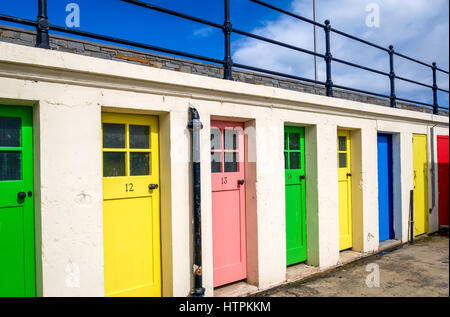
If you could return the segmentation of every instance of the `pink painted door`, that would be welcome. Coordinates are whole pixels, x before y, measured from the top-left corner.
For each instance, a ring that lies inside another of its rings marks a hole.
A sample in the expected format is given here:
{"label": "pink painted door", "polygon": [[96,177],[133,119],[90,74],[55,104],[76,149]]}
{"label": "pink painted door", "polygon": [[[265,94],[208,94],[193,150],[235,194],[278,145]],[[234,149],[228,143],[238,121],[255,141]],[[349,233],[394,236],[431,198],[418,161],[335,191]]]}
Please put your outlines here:
{"label": "pink painted door", "polygon": [[211,159],[212,193],[213,249],[213,278],[215,287],[241,280],[246,279],[246,246],[245,203],[244,138],[243,123],[211,121]]}
{"label": "pink painted door", "polygon": [[449,136],[437,136],[437,147],[438,169],[438,187],[439,221],[439,225],[449,225]]}

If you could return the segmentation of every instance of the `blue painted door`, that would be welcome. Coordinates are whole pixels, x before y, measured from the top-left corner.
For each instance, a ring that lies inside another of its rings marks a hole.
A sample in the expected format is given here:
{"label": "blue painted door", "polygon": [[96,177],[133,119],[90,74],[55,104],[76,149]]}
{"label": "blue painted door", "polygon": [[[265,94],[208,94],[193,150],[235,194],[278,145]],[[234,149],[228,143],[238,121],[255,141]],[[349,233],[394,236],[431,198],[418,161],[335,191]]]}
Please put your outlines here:
{"label": "blue painted door", "polygon": [[393,203],[392,169],[392,144],[391,135],[385,134],[378,134],[378,193],[379,215],[379,242],[394,238],[393,223]]}

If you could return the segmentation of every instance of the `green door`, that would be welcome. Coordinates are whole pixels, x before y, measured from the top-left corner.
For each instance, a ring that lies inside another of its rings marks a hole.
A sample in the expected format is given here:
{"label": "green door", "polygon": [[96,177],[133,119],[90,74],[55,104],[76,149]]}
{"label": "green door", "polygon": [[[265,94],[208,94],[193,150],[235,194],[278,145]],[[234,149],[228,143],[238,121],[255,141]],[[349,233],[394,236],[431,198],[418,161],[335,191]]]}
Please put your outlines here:
{"label": "green door", "polygon": [[305,261],[307,257],[306,210],[305,199],[305,152],[304,127],[285,127],[284,142],[285,172],[285,188],[286,210],[286,241],[287,265],[291,265],[297,263]]}
{"label": "green door", "polygon": [[32,108],[19,106],[15,107],[0,105],[0,297],[10,297],[35,296],[35,260],[34,227],[33,184]]}

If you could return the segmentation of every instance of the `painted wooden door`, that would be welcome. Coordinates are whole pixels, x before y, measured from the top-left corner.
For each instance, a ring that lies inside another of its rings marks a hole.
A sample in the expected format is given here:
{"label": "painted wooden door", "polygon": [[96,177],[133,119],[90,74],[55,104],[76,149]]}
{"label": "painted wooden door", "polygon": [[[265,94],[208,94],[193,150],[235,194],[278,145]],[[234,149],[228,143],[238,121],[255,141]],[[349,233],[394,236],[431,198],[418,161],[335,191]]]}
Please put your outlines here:
{"label": "painted wooden door", "polygon": [[429,232],[428,231],[428,189],[427,166],[427,136],[425,135],[413,134],[413,166],[414,188],[414,232],[415,236]]}
{"label": "painted wooden door", "polygon": [[285,179],[286,218],[286,249],[287,265],[291,265],[297,263],[307,260],[307,244],[306,221],[305,183],[305,150],[304,127],[285,127],[284,138]]}
{"label": "painted wooden door", "polygon": [[159,185],[158,124],[158,118],[151,116],[102,113],[103,203],[104,257],[105,296],[161,296],[160,221]]}
{"label": "painted wooden door", "polygon": [[338,175],[339,197],[339,249],[342,250],[348,249],[352,247],[352,219],[351,186],[351,152],[350,131],[344,130],[338,130]]}
{"label": "painted wooden door", "polygon": [[394,238],[393,223],[393,204],[392,161],[392,136],[388,134],[383,134],[379,133],[377,142],[378,154],[378,196],[379,218],[379,241],[383,241]]}
{"label": "painted wooden door", "polygon": [[449,225],[449,136],[438,136],[437,139],[438,176],[438,191],[439,225]]}
{"label": "painted wooden door", "polygon": [[35,296],[35,239],[33,189],[33,141],[32,108],[28,107],[13,107],[0,105],[0,297],[10,297]]}
{"label": "painted wooden door", "polygon": [[213,281],[214,287],[245,279],[247,275],[246,270],[246,229],[245,206],[245,179],[244,160],[245,156],[243,123],[211,121],[211,155],[212,201],[213,241]]}

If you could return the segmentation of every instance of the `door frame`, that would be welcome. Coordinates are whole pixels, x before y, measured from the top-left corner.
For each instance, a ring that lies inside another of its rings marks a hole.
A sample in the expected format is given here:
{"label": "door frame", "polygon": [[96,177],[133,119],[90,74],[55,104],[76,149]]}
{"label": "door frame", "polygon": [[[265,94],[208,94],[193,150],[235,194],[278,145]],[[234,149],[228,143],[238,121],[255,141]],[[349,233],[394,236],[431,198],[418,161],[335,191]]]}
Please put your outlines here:
{"label": "door frame", "polygon": [[[386,137],[388,142],[387,146],[388,146],[387,152],[388,166],[389,167],[388,172],[388,182],[389,190],[388,188],[389,202],[389,239],[395,239],[395,235],[394,222],[395,224],[394,215],[394,187],[393,168],[394,170],[393,161],[393,135],[388,133],[378,132],[377,135],[377,148],[378,146],[378,136]],[[379,223],[379,230],[380,228],[380,221]],[[379,163],[378,159],[376,163]],[[377,207],[380,208],[380,206]],[[378,169],[378,164],[377,167]],[[378,175],[378,170],[377,173]]]}
{"label": "door frame", "polygon": [[[415,157],[414,154],[414,139],[419,137],[420,138],[424,138],[425,142],[425,160],[426,168],[424,169],[425,173],[424,178],[424,202],[423,202],[425,210],[424,213],[424,232],[420,233],[416,235],[415,233],[416,229],[414,224],[414,236],[418,236],[420,235],[429,233],[430,228],[429,225],[429,195],[430,197],[429,188],[429,184],[428,169],[429,157],[428,159],[429,152],[428,148],[429,144],[428,139],[428,134],[414,133],[412,135],[412,161],[413,183],[413,187],[415,187],[414,166]],[[414,217],[413,221],[415,222],[417,212],[417,208],[414,208]],[[414,205],[416,200],[415,194],[413,198],[414,200]]]}
{"label": "door frame", "polygon": [[[153,261],[154,266],[158,262],[159,273],[158,276],[158,280],[160,288],[160,297],[162,297],[164,292],[163,277],[163,252],[162,248],[163,244],[162,212],[161,185],[161,141],[160,143],[161,133],[160,119],[159,115],[151,113],[133,113],[109,111],[103,108],[101,112],[100,129],[100,136],[101,173],[102,191],[102,212],[104,218],[104,213],[103,208],[105,200],[104,196],[103,155],[103,123],[119,123],[128,122],[125,124],[148,124],[141,118],[144,116],[152,117],[156,119],[156,136],[152,135],[153,130],[150,131],[150,140],[151,144],[157,143],[156,147],[151,146],[152,151],[150,157],[151,162],[157,159],[158,165],[158,169],[151,169],[153,175],[159,185],[156,195],[158,202],[158,220],[157,222],[159,243],[157,244],[159,256],[157,261]],[[128,144],[129,140],[127,140],[129,133],[127,129],[125,135],[126,151],[129,151]],[[129,170],[129,160],[125,162],[125,170]],[[132,123],[129,123],[129,120],[120,118],[131,118]],[[104,226],[103,228],[102,236],[104,240]],[[103,260],[105,250],[103,245]],[[150,164],[150,168],[152,168],[152,163]],[[155,229],[152,225],[152,231]],[[104,223],[104,219],[102,219],[102,223]],[[104,271],[102,275],[106,275]],[[105,284],[103,288],[105,291]],[[127,159],[128,155],[125,156]]]}
{"label": "door frame", "polygon": [[[37,195],[35,183],[37,178],[36,173],[35,133],[36,126],[34,120],[35,111],[33,106],[24,105],[22,106],[16,106],[0,104],[0,116],[11,117],[21,116],[21,148],[29,146],[26,164],[22,155],[22,176],[25,169],[25,164],[30,165],[31,173],[30,171],[31,179],[26,181],[32,192],[32,197],[26,197],[27,200],[32,199],[32,214],[28,218],[28,224],[24,223],[24,239],[23,244],[27,255],[25,261],[24,276],[25,288],[24,286],[25,297],[35,297],[41,295],[41,277],[39,268],[41,267],[41,251],[38,247],[41,241],[39,235],[41,232],[38,223],[39,207],[36,203],[36,199]],[[32,131],[25,131],[24,124],[29,124]],[[24,145],[23,143],[24,135],[28,140],[30,144]],[[29,231],[32,227],[32,232]]]}
{"label": "door frame", "polygon": [[[293,260],[288,261],[288,256],[286,256],[287,266],[293,265],[307,261],[308,257],[308,248],[307,225],[306,196],[306,154],[305,150],[306,148],[305,127],[289,125],[284,125],[284,135],[291,132],[300,134],[299,143],[299,150],[301,154],[299,158],[300,164],[300,169],[298,170],[298,174],[303,174],[303,178],[298,185],[301,187],[301,193],[302,223],[302,238],[305,242],[304,246],[305,250],[303,250],[305,254],[301,256],[297,255],[297,259],[292,262]],[[288,171],[286,168],[284,170],[285,181],[284,190],[286,194],[286,186],[290,185],[286,183],[286,179]],[[287,150],[289,154],[291,149],[286,149],[286,143],[283,150],[285,154]],[[285,200],[286,212],[288,202],[287,198],[285,193]],[[286,230],[286,247],[287,249],[287,229]],[[286,136],[284,136],[284,142],[286,142]],[[290,162],[290,157],[287,157],[288,161]],[[286,222],[287,220],[287,215],[285,212]],[[285,227],[287,228],[287,221]],[[286,160],[285,162],[285,167],[286,167]],[[288,250],[286,249],[286,254]]]}
{"label": "door frame", "polygon": [[[242,128],[242,134],[238,143],[240,147],[241,143],[243,148],[239,147],[238,152],[238,166],[239,171],[243,170],[243,176],[244,181],[243,188],[244,193],[240,198],[240,204],[244,207],[244,212],[240,215],[241,223],[241,230],[244,241],[241,240],[241,255],[243,256],[245,264],[245,278],[214,286],[213,288],[219,287],[231,284],[242,280],[246,281],[249,277],[248,268],[248,249],[247,245],[249,241],[247,229],[248,229],[247,198],[247,184],[248,180],[247,175],[247,144],[245,132],[245,123],[240,121],[230,121],[219,119],[215,119],[211,118],[210,123],[210,136],[211,134],[211,129],[214,128],[224,129],[233,127],[234,128]],[[211,226],[212,239],[214,239],[213,216],[212,203],[213,197],[213,192],[219,190],[214,190],[214,183],[218,181],[218,176],[211,171],[210,177],[211,183],[211,188],[210,192],[211,198],[211,220],[212,228]],[[224,148],[223,139],[224,135],[221,131],[221,166],[224,165]],[[212,272],[213,286],[215,281],[214,274],[214,242],[212,241]],[[239,173],[230,172],[234,176]],[[211,152],[211,142],[210,144],[209,155]],[[225,172],[222,169],[221,176]]]}

